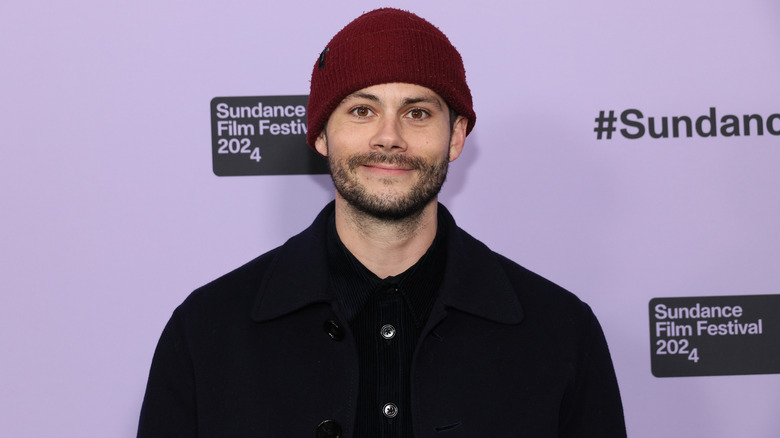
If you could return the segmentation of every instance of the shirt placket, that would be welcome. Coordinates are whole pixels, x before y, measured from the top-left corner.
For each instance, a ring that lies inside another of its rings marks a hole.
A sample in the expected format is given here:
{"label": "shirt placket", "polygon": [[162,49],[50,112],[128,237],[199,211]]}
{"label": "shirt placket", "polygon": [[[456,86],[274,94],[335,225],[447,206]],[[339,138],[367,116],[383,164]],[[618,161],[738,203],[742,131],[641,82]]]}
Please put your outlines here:
{"label": "shirt placket", "polygon": [[383,416],[382,427],[382,438],[401,437],[401,423],[408,420],[406,419],[408,408],[402,399],[402,354],[401,350],[406,334],[401,330],[404,301],[397,286],[392,285],[384,285],[378,292],[382,294],[379,303],[379,310],[374,330],[374,334],[378,363],[377,374],[377,403],[381,410],[376,414]]}

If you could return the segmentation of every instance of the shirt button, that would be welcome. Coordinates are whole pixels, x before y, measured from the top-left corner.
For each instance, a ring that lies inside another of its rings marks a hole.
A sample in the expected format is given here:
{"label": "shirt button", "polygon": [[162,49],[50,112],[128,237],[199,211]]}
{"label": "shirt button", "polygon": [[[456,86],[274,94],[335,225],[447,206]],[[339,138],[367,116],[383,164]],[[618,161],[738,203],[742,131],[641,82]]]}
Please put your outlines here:
{"label": "shirt button", "polygon": [[344,338],[344,330],[338,322],[334,320],[328,320],[324,323],[323,328],[324,330],[333,340],[340,341]]}
{"label": "shirt button", "polygon": [[396,417],[398,413],[398,409],[396,405],[392,403],[388,403],[383,406],[383,412],[384,416],[388,418],[392,418]]}
{"label": "shirt button", "polygon": [[395,327],[389,324],[386,324],[381,327],[380,332],[380,333],[383,338],[388,340],[393,338],[395,336],[396,332],[396,331]]}
{"label": "shirt button", "polygon": [[340,438],[342,431],[340,424],[333,420],[325,420],[319,424],[316,430],[316,434],[317,438]]}
{"label": "shirt button", "polygon": [[398,292],[399,290],[399,289],[397,286],[393,285],[390,286],[389,286],[385,289],[385,293],[389,295],[392,295]]}

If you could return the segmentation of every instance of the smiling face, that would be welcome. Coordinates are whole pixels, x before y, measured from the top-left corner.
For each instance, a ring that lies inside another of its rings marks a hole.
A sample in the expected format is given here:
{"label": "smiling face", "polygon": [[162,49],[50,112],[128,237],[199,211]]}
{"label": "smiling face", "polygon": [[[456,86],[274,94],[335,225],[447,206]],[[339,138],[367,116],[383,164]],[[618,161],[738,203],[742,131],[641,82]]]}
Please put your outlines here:
{"label": "smiling face", "polygon": [[337,201],[342,200],[362,212],[382,220],[400,220],[418,213],[435,201],[447,174],[448,163],[456,159],[461,153],[465,139],[467,120],[459,115],[451,125],[449,108],[442,98],[426,87],[403,83],[390,83],[372,86],[357,91],[346,97],[332,113],[324,130],[315,143],[316,149],[328,158],[330,170],[337,193]]}

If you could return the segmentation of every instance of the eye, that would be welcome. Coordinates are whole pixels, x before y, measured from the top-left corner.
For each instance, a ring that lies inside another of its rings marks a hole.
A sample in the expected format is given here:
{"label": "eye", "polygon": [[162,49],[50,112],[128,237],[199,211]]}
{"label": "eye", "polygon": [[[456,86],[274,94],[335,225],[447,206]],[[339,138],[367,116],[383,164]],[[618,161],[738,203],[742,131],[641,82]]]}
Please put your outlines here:
{"label": "eye", "polygon": [[423,109],[419,108],[415,108],[410,110],[407,114],[408,117],[414,120],[422,120],[430,116],[429,112]]}
{"label": "eye", "polygon": [[364,118],[368,117],[372,114],[372,110],[369,108],[365,106],[359,106],[354,108],[349,112],[352,114],[358,117],[359,118]]}

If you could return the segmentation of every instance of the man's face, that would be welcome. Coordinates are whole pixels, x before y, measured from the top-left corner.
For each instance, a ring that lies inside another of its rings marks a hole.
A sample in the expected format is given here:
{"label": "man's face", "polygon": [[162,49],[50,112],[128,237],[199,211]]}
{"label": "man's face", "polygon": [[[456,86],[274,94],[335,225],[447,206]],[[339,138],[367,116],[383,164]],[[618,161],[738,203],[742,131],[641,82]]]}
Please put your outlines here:
{"label": "man's face", "polygon": [[446,177],[448,164],[459,156],[464,144],[467,120],[459,115],[451,126],[448,106],[440,96],[426,87],[403,83],[389,83],[364,88],[346,97],[330,116],[326,128],[316,141],[315,146],[320,153],[327,156],[337,195],[359,210],[381,219],[392,220],[402,219],[419,212],[436,198]]}

